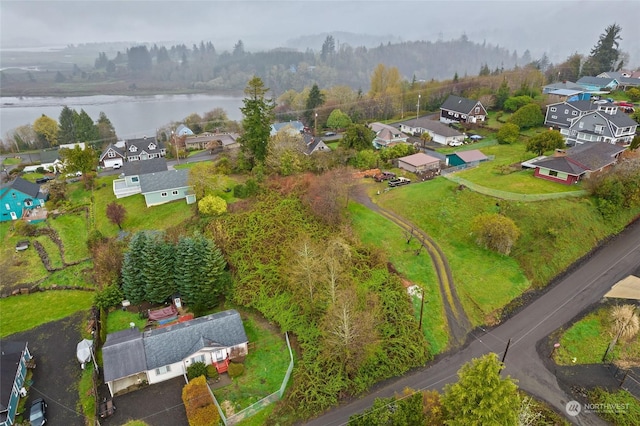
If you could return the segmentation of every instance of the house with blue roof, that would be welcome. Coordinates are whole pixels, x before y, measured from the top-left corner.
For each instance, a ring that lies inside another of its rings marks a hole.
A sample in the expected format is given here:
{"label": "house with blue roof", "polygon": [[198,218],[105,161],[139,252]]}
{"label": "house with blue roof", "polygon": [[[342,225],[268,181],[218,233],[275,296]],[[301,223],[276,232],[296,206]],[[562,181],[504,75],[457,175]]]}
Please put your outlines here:
{"label": "house with blue roof", "polygon": [[30,182],[18,176],[14,181],[0,189],[0,222],[12,220],[24,219],[32,223],[36,223],[46,219],[46,211],[44,207],[47,195],[41,192],[40,185]]}
{"label": "house with blue roof", "polygon": [[618,87],[619,83],[615,78],[601,77],[584,76],[579,79],[576,83],[587,91],[591,92],[608,91],[614,90]]}
{"label": "house with blue roof", "polygon": [[182,376],[186,379],[187,368],[194,363],[201,362],[207,365],[215,365],[219,372],[225,372],[229,361],[248,354],[248,339],[239,313],[235,310],[227,310],[191,320],[143,332],[134,328],[108,334],[102,349],[104,382],[108,385],[111,395],[125,392],[143,382],[152,384]]}
{"label": "house with blue roof", "polygon": [[175,134],[179,137],[186,136],[190,136],[194,135],[194,133],[190,128],[183,124],[180,124],[177,128]]}
{"label": "house with blue roof", "polygon": [[273,123],[271,126],[270,136],[274,136],[282,129],[288,126],[291,128],[291,133],[299,134],[304,132],[304,126],[302,122],[298,121],[290,121],[288,122],[283,122]]}

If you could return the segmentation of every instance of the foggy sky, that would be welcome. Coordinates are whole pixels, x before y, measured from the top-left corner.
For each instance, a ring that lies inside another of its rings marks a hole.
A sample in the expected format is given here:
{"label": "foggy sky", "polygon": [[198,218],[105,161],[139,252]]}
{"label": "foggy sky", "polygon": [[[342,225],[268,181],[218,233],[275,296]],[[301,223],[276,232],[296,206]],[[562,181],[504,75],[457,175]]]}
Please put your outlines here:
{"label": "foggy sky", "polygon": [[[621,50],[630,53],[632,66],[640,66],[640,27],[636,24],[640,13],[640,0],[606,1],[560,0],[552,1],[527,1],[517,0],[487,1],[483,0],[415,1],[340,1],[332,0],[266,1],[161,1],[149,0],[127,1],[64,1],[0,0],[0,41],[2,47],[76,44],[96,42],[184,43],[188,46],[201,41],[211,41],[218,51],[228,50],[241,38],[247,51],[262,50],[286,45],[287,40],[300,36],[341,31],[363,34],[387,35],[404,41],[419,40],[456,39],[465,33],[472,42],[486,42],[523,53],[528,48],[536,59],[546,52],[552,62],[561,62],[574,52],[587,55],[606,26],[617,22],[622,28]],[[317,50],[321,46],[308,46]]]}

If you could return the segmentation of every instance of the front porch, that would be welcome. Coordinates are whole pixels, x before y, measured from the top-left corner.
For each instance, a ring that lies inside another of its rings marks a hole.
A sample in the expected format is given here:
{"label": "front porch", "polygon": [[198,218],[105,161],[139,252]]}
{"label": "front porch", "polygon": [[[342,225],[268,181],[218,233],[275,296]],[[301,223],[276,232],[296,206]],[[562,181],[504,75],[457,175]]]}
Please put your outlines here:
{"label": "front porch", "polygon": [[117,179],[113,181],[113,192],[117,199],[122,198],[141,193],[141,188],[139,182],[133,184],[129,184],[127,179]]}
{"label": "front porch", "polygon": [[30,209],[23,209],[22,220],[23,220],[29,223],[38,223],[43,221],[47,219],[48,212],[45,207],[40,206]]}

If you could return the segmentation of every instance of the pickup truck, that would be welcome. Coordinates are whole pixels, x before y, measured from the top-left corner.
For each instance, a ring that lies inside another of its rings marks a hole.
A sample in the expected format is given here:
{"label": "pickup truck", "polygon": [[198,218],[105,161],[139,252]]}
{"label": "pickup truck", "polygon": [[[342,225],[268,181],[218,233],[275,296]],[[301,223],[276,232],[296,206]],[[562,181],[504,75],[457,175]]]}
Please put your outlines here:
{"label": "pickup truck", "polygon": [[392,172],[384,171],[374,176],[374,180],[377,182],[383,182],[381,181],[392,179],[396,177],[396,174]]}
{"label": "pickup truck", "polygon": [[397,177],[399,178],[392,179],[388,181],[388,186],[391,187],[395,187],[410,184],[412,180],[402,177]]}

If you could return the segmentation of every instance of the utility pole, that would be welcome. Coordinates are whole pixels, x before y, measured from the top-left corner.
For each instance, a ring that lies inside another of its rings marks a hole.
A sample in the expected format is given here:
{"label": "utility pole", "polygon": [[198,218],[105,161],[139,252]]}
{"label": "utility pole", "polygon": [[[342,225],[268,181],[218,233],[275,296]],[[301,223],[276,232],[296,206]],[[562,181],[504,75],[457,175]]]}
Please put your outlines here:
{"label": "utility pole", "polygon": [[317,112],[315,112],[315,116],[314,131],[314,136],[317,136],[317,120],[318,116]]}
{"label": "utility pole", "polygon": [[418,97],[417,109],[416,114],[416,120],[418,120],[419,116],[420,102],[421,94],[419,94]]}
{"label": "utility pole", "polygon": [[424,310],[424,289],[421,289],[421,306],[419,320],[419,330],[422,330],[423,308]]}

